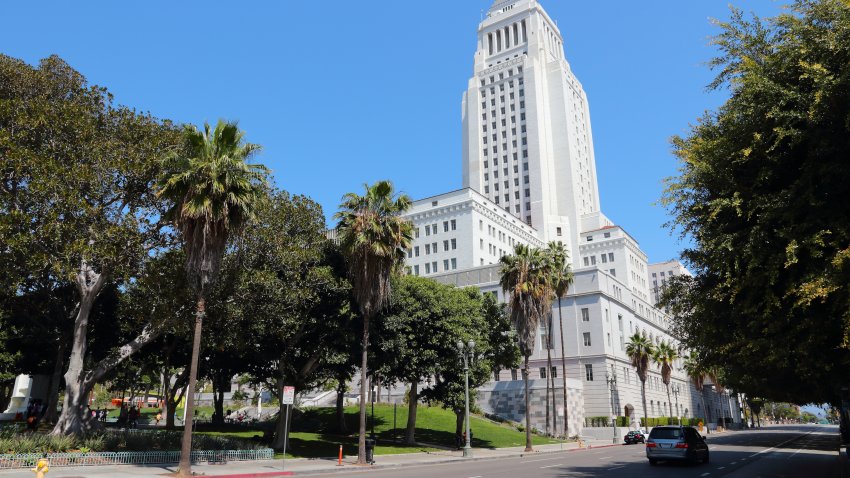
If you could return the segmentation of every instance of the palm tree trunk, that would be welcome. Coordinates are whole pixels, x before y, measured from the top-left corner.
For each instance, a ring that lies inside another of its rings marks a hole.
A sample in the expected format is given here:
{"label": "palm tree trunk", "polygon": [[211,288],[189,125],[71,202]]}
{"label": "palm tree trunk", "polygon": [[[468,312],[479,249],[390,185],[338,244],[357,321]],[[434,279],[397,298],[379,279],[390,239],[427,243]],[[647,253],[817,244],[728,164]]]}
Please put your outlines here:
{"label": "palm tree trunk", "polygon": [[550,380],[549,376],[551,373],[551,350],[549,349],[549,345],[548,343],[544,345],[547,347],[547,373],[545,377],[546,383],[546,394],[545,401],[546,405],[545,422],[545,433],[548,437],[550,433],[550,396],[554,396],[554,390],[550,390]]}
{"label": "palm tree trunk", "polygon": [[364,316],[362,338],[361,376],[360,391],[360,404],[359,427],[358,450],[358,464],[365,465],[366,461],[365,438],[366,440],[366,410],[367,388],[367,355],[369,336],[369,318]]}
{"label": "palm tree trunk", "polygon": [[648,429],[648,420],[646,400],[645,387],[645,383],[646,379],[644,377],[641,381],[642,402],[644,414],[644,423],[641,429],[645,428]]}
{"label": "palm tree trunk", "polygon": [[530,416],[529,384],[529,356],[524,356],[524,365],[523,372],[525,395],[525,404],[526,426],[526,443],[525,452],[533,452],[531,432]]}
{"label": "palm tree trunk", "polygon": [[[552,336],[553,330],[553,315],[551,311],[548,315],[547,334],[547,368],[548,366],[547,375],[547,388],[551,388],[552,409],[552,425],[551,432],[552,436],[556,436],[556,404],[555,383],[554,378],[552,375],[552,363],[551,352],[553,344]],[[547,428],[548,426],[548,417],[547,419]]]}
{"label": "palm tree trunk", "polygon": [[670,386],[668,382],[666,385],[667,390],[668,400],[669,417],[673,417],[672,407],[672,403],[670,393]]}
{"label": "palm tree trunk", "polygon": [[560,326],[561,344],[562,366],[563,397],[564,417],[564,422],[563,429],[565,438],[569,438],[568,427],[568,417],[567,398],[568,394],[567,387],[567,379],[565,347],[564,328],[562,311],[561,306],[561,297],[558,298],[559,318]]}
{"label": "palm tree trunk", "polygon": [[198,372],[198,364],[200,351],[202,327],[203,319],[205,315],[205,299],[202,292],[198,297],[190,369],[190,373],[186,396],[186,420],[184,424],[184,428],[181,447],[181,452],[178,470],[178,476],[185,477],[192,477],[191,464],[192,432],[192,427],[195,401],[194,398]]}

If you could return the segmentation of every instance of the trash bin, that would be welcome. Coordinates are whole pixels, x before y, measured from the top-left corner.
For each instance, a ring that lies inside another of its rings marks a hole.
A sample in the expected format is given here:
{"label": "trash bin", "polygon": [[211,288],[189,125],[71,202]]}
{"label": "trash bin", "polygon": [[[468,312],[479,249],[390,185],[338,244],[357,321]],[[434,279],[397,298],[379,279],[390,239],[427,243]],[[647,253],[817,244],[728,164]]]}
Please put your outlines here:
{"label": "trash bin", "polygon": [[367,463],[374,464],[374,451],[376,444],[376,440],[373,438],[366,438],[365,443],[366,459]]}

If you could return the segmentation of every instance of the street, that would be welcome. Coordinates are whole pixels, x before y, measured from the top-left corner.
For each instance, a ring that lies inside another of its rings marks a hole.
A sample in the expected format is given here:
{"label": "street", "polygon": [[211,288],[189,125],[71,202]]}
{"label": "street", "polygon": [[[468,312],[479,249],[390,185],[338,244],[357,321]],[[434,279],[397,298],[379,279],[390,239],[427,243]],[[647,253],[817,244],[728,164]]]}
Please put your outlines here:
{"label": "street", "polygon": [[662,462],[657,466],[650,466],[645,457],[643,445],[619,446],[564,453],[531,455],[520,458],[508,458],[368,471],[364,472],[377,477],[431,478],[437,476],[445,478],[536,477],[607,477],[630,478],[665,477],[686,478],[690,477],[709,478],[719,477],[736,478],[789,478],[796,477],[819,478],[845,477],[847,459],[838,455],[838,431],[836,426],[774,426],[759,430],[734,432],[709,437],[711,460],[709,464],[695,465]]}

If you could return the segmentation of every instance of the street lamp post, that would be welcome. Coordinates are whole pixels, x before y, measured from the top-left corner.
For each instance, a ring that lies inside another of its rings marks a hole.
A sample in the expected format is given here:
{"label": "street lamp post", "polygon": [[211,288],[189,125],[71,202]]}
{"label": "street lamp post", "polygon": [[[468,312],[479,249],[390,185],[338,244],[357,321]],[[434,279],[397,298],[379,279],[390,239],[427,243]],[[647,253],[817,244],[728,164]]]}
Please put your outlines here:
{"label": "street lamp post", "polygon": [[678,396],[680,392],[680,388],[678,384],[674,384],[671,390],[675,397],[676,402],[677,420],[679,425],[681,425],[681,418],[679,414],[679,407]]}
{"label": "street lamp post", "polygon": [[465,395],[466,401],[465,408],[466,436],[465,445],[463,449],[463,457],[472,457],[471,442],[470,418],[469,407],[469,382],[468,377],[469,367],[469,363],[474,360],[474,348],[475,344],[473,340],[469,340],[468,344],[465,346],[463,342],[459,340],[457,343],[458,349],[463,361],[465,380]]}
{"label": "street lamp post", "polygon": [[614,405],[614,395],[616,388],[616,373],[606,372],[606,381],[609,386],[611,397],[612,422],[613,426],[613,443],[616,444],[619,442],[617,434],[616,417],[616,409]]}

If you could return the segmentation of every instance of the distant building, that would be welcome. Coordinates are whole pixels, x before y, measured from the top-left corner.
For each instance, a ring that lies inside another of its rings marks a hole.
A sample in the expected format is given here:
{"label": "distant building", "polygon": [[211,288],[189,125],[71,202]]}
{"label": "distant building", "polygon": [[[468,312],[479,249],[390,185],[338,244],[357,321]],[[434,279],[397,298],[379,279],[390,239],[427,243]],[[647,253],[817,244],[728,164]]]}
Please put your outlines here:
{"label": "distant building", "polygon": [[687,270],[683,264],[677,260],[672,260],[664,262],[651,264],[647,267],[650,275],[651,287],[650,289],[651,293],[652,304],[657,304],[663,292],[667,282],[671,277],[684,275],[692,276],[691,272]]}

